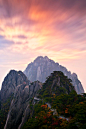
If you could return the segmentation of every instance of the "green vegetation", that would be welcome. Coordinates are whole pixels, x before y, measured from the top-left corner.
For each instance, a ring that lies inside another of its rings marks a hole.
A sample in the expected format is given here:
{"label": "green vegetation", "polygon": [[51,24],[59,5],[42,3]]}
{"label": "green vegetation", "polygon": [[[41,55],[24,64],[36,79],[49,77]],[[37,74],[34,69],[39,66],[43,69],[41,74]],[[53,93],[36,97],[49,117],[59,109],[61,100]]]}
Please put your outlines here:
{"label": "green vegetation", "polygon": [[43,85],[43,88],[37,93],[39,93],[38,97],[44,99],[51,99],[48,97],[51,97],[52,98],[54,94],[57,96],[61,95],[62,94],[69,94],[73,89],[74,91],[74,88],[71,83],[71,79],[68,79],[66,75],[65,77],[64,74],[60,71],[54,71],[54,72],[50,74],[52,75],[48,77],[46,81]]}
{"label": "green vegetation", "polygon": [[[46,81],[43,85],[42,89],[39,90],[36,97],[35,98],[31,98],[29,103],[30,113],[28,117],[29,118],[26,122],[22,128],[23,129],[86,129],[86,95],[84,92],[82,95],[78,95],[74,89],[74,88],[71,82],[71,79],[68,79],[66,75],[65,77],[64,74],[60,71],[54,71],[46,80]],[[0,124],[1,129],[3,129],[5,124],[9,108],[13,96],[10,96],[6,102],[6,103],[3,104],[3,108],[4,109],[0,110],[0,118],[1,126]]]}
{"label": "green vegetation", "polygon": [[[39,91],[38,97],[41,98],[41,101],[37,102],[34,106],[33,103],[34,100],[33,100],[31,105],[33,110],[34,110],[34,115],[29,119],[27,121],[24,125],[22,129],[35,129],[33,128],[42,129],[86,129],[86,95],[85,93],[81,95],[77,95],[77,94],[74,89],[74,88],[71,83],[71,80],[64,76],[62,72],[58,72],[54,71],[56,72],[52,73],[52,76],[49,76],[46,81],[43,85],[43,88],[40,90]],[[48,106],[51,105],[51,108]]]}
{"label": "green vegetation", "polygon": [[3,107],[0,111],[0,129],[3,129],[6,122],[7,116],[9,109],[11,101],[13,97],[13,95],[11,95],[7,100],[4,104],[3,102],[2,108]]}
{"label": "green vegetation", "polygon": [[[85,96],[86,94],[81,95],[77,95],[75,92],[71,92],[69,95],[65,94],[61,94],[60,96],[55,96],[57,97],[53,96],[52,102],[53,101],[51,110],[46,103],[45,105],[43,101],[41,101],[37,104],[33,105],[34,111],[34,116],[32,118],[28,119],[28,120],[24,125],[22,129],[30,129],[28,128],[33,129],[35,128],[40,129],[73,129],[71,128],[76,129],[85,129],[86,127],[86,98]],[[52,111],[52,109],[56,109],[56,113],[54,115],[54,111]],[[65,119],[62,118],[64,117]]]}

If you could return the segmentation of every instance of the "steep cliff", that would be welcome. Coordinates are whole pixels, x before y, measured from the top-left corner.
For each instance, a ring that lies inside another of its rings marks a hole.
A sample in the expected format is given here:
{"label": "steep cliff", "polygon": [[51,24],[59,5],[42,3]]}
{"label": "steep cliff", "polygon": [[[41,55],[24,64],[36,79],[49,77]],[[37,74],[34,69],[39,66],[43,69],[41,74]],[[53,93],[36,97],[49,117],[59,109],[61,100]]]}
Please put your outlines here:
{"label": "steep cliff", "polygon": [[[20,129],[24,123],[30,115],[30,112],[29,103],[32,97],[34,97],[35,94],[36,96],[36,92],[41,88],[41,84],[37,81],[38,82],[34,82],[34,83],[29,85],[23,84],[19,87],[17,87],[14,93],[14,96],[11,102],[10,108],[9,111],[6,122],[4,129]],[[24,87],[23,89],[21,88]]]}
{"label": "steep cliff", "polygon": [[[22,84],[26,83],[24,84],[29,85],[30,81],[29,82],[26,76],[25,76],[23,72],[19,71],[18,72],[14,70],[11,70],[7,75],[4,80],[2,84],[1,93],[1,99],[2,103],[5,103],[9,97],[13,95],[16,89],[20,86],[22,85],[20,84]],[[23,91],[24,87],[24,85],[22,88]]]}
{"label": "steep cliff", "polygon": [[21,127],[22,126],[29,115],[30,112],[29,103],[30,100],[42,86],[40,82],[37,81],[33,83],[30,83],[30,82],[24,74],[23,72],[19,71],[11,70],[5,78],[2,84],[1,93],[1,112],[0,112],[1,114],[0,119],[2,124],[1,125],[1,129],[3,129],[4,126],[4,129],[18,129],[18,128],[20,129]]}
{"label": "steep cliff", "polygon": [[[38,92],[37,96],[31,101],[30,106],[31,104],[31,110],[29,111],[33,112],[33,117],[30,117],[26,122],[22,128],[23,129],[60,129],[85,129],[86,127],[86,95],[84,92],[82,95],[78,95],[74,89],[75,89],[74,87],[71,83],[71,79],[68,79],[68,77],[64,75],[61,71],[54,71],[51,75],[47,77],[46,81],[44,82],[42,87]],[[34,113],[33,111],[34,109]]]}
{"label": "steep cliff", "polygon": [[77,75],[74,73],[72,75],[70,71],[69,71],[64,67],[60,65],[58,64],[60,63],[55,63],[54,61],[50,59],[46,56],[44,57],[40,56],[38,57],[34,60],[35,61],[29,64],[28,65],[24,72],[26,76],[27,76],[29,80],[34,81],[39,80],[41,82],[45,82],[46,78],[47,77],[54,71],[62,71],[66,77],[67,75],[72,81],[72,83],[75,87],[75,89],[78,94],[83,93],[84,93],[84,90],[81,83],[78,79]]}
{"label": "steep cliff", "polygon": [[[33,103],[32,102],[33,105],[37,102],[42,99],[50,100],[52,103],[52,95],[54,98],[54,95],[58,96],[61,94],[66,94],[68,95],[72,90],[76,90],[77,93],[80,94],[84,92],[83,88],[80,81],[79,81],[77,76],[75,73],[71,74],[72,73],[65,68],[47,57],[41,57],[41,56],[36,59],[35,59],[33,63],[30,63],[24,72],[20,71],[11,70],[7,75],[4,80],[2,84],[2,87],[0,93],[1,98],[0,99],[1,100],[0,105],[1,105],[0,109],[0,128],[3,129],[21,129],[21,128],[27,119],[33,116],[34,110],[30,108],[34,107],[30,105],[31,100]],[[44,82],[43,84],[40,82]],[[41,89],[40,91],[38,90]],[[47,76],[47,80],[46,78]],[[72,79],[72,83],[71,81]],[[73,83],[73,87],[72,85]]]}

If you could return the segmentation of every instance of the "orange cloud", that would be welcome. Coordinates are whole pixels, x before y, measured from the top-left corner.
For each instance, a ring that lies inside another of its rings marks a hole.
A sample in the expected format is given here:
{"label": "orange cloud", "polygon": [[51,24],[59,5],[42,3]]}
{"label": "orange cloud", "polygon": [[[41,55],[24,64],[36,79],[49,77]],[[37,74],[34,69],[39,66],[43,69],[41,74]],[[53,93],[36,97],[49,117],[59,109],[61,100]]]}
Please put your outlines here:
{"label": "orange cloud", "polygon": [[[71,2],[70,2],[67,4],[71,7],[69,12],[67,9],[67,5],[65,3],[63,6],[62,2],[54,2],[51,0],[50,1],[50,3],[45,1],[37,1],[37,2],[33,0],[28,2],[23,0],[21,1],[18,7],[18,0],[12,1],[8,0],[8,2],[5,2],[4,0],[3,5],[4,11],[6,14],[4,15],[7,15],[7,18],[3,17],[3,18],[0,22],[2,23],[0,29],[4,31],[0,31],[1,35],[3,35],[6,39],[11,40],[14,42],[14,45],[12,45],[13,49],[16,48],[15,50],[23,50],[27,45],[28,49],[26,50],[33,49],[39,49],[39,47],[49,48],[49,50],[54,51],[62,48],[63,50],[63,47],[69,48],[72,39],[73,45],[71,45],[76,47],[77,46],[73,44],[76,44],[78,38],[76,37],[78,36],[85,31],[84,26],[85,26],[85,21],[83,25],[78,25],[84,27],[82,28],[84,29],[82,30],[77,27],[77,24],[75,28],[74,27],[75,21],[77,21],[76,24],[79,20],[80,10],[78,13],[78,6],[77,8],[76,4],[71,6]],[[27,38],[19,38],[18,35],[22,35],[23,36]],[[73,11],[77,12],[77,15],[73,13],[75,12]],[[21,43],[21,47],[19,47],[19,43]],[[15,9],[16,7],[16,11]]]}
{"label": "orange cloud", "polygon": [[[86,37],[85,35],[86,31],[86,18],[85,11],[86,13],[85,5],[85,1],[77,3],[77,1],[69,1],[65,0],[65,3],[63,0],[59,1],[55,1],[51,0],[49,2],[45,0],[38,1],[32,0],[27,1],[23,0],[12,0],[14,1],[8,0],[3,0],[0,4],[1,4],[3,8],[0,8],[1,11],[2,9],[2,14],[0,11],[0,34],[6,39],[10,41],[13,41],[13,43],[7,46],[7,50],[9,50],[15,52],[20,52],[27,53],[28,51],[35,50],[37,54],[44,55],[45,53],[49,55],[57,55],[62,59],[70,59],[77,58],[80,50],[82,54],[86,49],[86,43],[85,45]],[[84,44],[84,49],[83,47]]]}
{"label": "orange cloud", "polygon": [[[22,60],[21,55],[24,60],[25,57],[25,60],[19,62],[19,64],[23,62],[27,63],[29,58],[30,61],[39,55],[48,56],[56,61],[68,61],[77,59],[81,59],[81,57],[85,57],[86,53],[86,0],[58,0],[60,1],[52,0],[48,0],[50,1],[44,0],[0,0],[0,35],[4,37],[3,38],[0,42],[0,56],[4,58],[0,59],[2,60],[2,63],[5,59],[7,62],[5,53],[9,53],[8,57],[9,62],[13,60],[11,59],[14,58],[13,62],[18,62],[16,61]],[[7,42],[6,44],[4,41],[5,39]],[[19,57],[17,56],[20,55]]]}

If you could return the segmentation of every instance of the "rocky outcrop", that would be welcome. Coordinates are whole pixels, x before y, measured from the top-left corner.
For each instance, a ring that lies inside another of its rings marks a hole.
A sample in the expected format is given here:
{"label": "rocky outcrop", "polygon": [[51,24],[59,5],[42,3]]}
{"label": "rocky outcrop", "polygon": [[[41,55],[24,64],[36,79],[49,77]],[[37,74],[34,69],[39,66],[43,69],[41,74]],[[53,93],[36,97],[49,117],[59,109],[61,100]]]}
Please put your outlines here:
{"label": "rocky outcrop", "polygon": [[[33,63],[30,63],[24,72],[20,71],[11,70],[7,75],[4,80],[2,84],[2,87],[0,93],[1,107],[2,115],[4,112],[4,118],[0,118],[1,119],[3,119],[1,129],[5,128],[3,129],[21,129],[21,128],[25,122],[32,114],[30,104],[31,99],[33,98],[37,99],[37,97],[40,96],[37,92],[38,90],[42,88],[42,83],[40,82],[45,82],[43,85],[43,86],[45,85],[50,93],[58,95],[62,92],[63,93],[69,94],[73,88],[72,89],[72,84],[76,87],[74,88],[77,92],[79,94],[83,93],[84,91],[80,81],[79,81],[77,76],[74,72],[73,74],[64,67],[55,62],[47,57],[43,57],[41,56],[37,58],[36,58]],[[69,83],[66,83],[65,79],[67,79],[67,77],[71,79],[69,79]],[[53,74],[50,74],[54,72],[55,76],[53,78]],[[63,72],[64,74],[66,76],[63,76]],[[71,85],[71,81],[72,79],[72,83]],[[33,101],[35,104],[35,100]],[[48,77],[49,75],[51,76],[49,77]],[[47,81],[46,78],[46,76],[47,77]],[[62,79],[61,77],[62,75]],[[52,84],[51,82],[52,80]],[[48,87],[49,85],[49,89]],[[6,123],[5,121],[6,119]],[[60,72],[57,72],[58,71]]]}
{"label": "rocky outcrop", "polygon": [[[20,86],[19,86],[15,89],[13,101],[12,99],[11,104],[9,111],[6,122],[4,129],[20,129],[30,115],[30,111],[29,102],[32,97],[35,97],[33,96],[37,94],[36,93],[41,87],[41,83],[37,81],[38,82],[34,82],[34,83],[29,85],[23,84]],[[22,88],[23,86],[23,90]]]}
{"label": "rocky outcrop", "polygon": [[19,71],[11,70],[5,78],[2,84],[1,95],[1,109],[6,110],[6,107],[4,107],[8,102],[9,97],[11,96],[11,101],[10,99],[8,108],[9,110],[6,121],[4,128],[5,129],[20,129],[28,117],[29,117],[30,113],[29,102],[31,99],[32,98],[36,95],[37,91],[42,87],[42,84],[38,81],[31,83],[27,78],[23,72]]}
{"label": "rocky outcrop", "polygon": [[51,74],[47,79],[45,83],[43,83],[42,91],[41,89],[39,92],[39,96],[36,97],[40,97],[42,95],[43,98],[49,97],[53,95],[60,96],[58,95],[65,94],[70,94],[70,92],[75,91],[75,89],[71,82],[71,79],[68,79],[67,76],[64,75],[63,72],[59,71],[55,71],[52,73]]}
{"label": "rocky outcrop", "polygon": [[54,71],[62,71],[66,77],[67,75],[72,81],[72,83],[75,87],[77,93],[79,94],[84,93],[84,90],[81,83],[78,79],[77,75],[74,73],[72,75],[70,71],[69,71],[64,67],[60,65],[58,64],[60,63],[55,63],[54,61],[50,59],[46,56],[44,57],[40,56],[38,57],[34,60],[35,61],[29,64],[28,65],[24,72],[24,73],[28,78],[29,80],[34,81],[39,80],[41,82],[45,82],[46,78],[47,77]]}
{"label": "rocky outcrop", "polygon": [[84,90],[81,83],[78,79],[77,75],[74,73],[71,75],[71,79],[74,81],[71,83],[75,86],[75,90],[76,90],[78,94],[84,93]]}
{"label": "rocky outcrop", "polygon": [[[21,86],[21,90],[23,90],[26,84],[27,85],[29,85],[30,82],[24,74],[23,72],[19,71],[18,72],[14,70],[11,70],[7,75],[4,80],[2,84],[1,93],[1,100],[2,104],[5,103],[10,96],[14,96],[13,95],[15,92],[15,90],[19,89],[17,88]],[[24,84],[25,84],[25,85],[21,85]]]}

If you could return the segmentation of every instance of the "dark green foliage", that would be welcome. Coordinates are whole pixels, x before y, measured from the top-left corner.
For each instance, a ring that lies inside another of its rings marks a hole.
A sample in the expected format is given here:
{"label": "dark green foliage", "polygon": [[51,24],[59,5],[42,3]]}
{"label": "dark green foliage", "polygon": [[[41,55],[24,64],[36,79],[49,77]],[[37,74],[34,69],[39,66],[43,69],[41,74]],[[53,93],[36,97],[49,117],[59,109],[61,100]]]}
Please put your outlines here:
{"label": "dark green foliage", "polygon": [[[33,129],[35,128],[40,129],[44,128],[45,129],[57,129],[55,128],[64,129],[85,129],[86,127],[86,97],[85,99],[84,95],[77,95],[76,92],[72,92],[68,95],[69,94],[62,94],[59,96],[54,97],[52,105],[52,108],[57,110],[57,114],[55,115],[53,115],[53,113],[51,109],[50,109],[46,103],[45,105],[43,101],[40,101],[38,104],[34,105],[34,116],[30,119],[28,119],[28,120],[23,127],[23,129]],[[63,119],[59,117],[61,116],[64,116],[64,118],[68,118],[68,121],[67,119]]]}
{"label": "dark green foliage", "polygon": [[[41,101],[33,106],[34,112],[34,114],[32,118],[27,121],[23,127],[23,129],[35,129],[33,128],[42,129],[85,129],[86,127],[86,94],[81,95],[77,95],[76,90],[75,92],[74,88],[71,83],[71,80],[64,76],[62,72],[58,71],[59,72],[54,71],[54,73],[50,74],[52,75],[48,77],[46,81],[43,85],[43,87],[38,93],[38,97],[42,98],[41,99]],[[53,114],[52,108],[58,112],[55,114]],[[51,106],[51,108],[49,108],[47,104],[50,104]],[[59,80],[59,84],[58,82]]]}
{"label": "dark green foliage", "polygon": [[[86,127],[86,95],[85,93],[81,95],[77,95],[76,90],[75,92],[74,88],[71,83],[71,79],[68,79],[66,75],[65,77],[64,74],[60,71],[54,71],[47,79],[45,83],[43,85],[42,89],[39,90],[36,97],[40,98],[40,101],[35,102],[35,105],[34,102],[34,98],[31,98],[29,103],[30,113],[31,114],[33,114],[28,117],[29,118],[26,122],[22,128],[23,129],[85,129]],[[0,121],[2,122],[1,127],[2,125],[1,129],[3,129],[6,121],[6,118],[10,104],[12,97],[11,95],[11,98],[7,100],[7,102],[3,105],[4,109],[0,111]],[[50,104],[50,108],[49,106]],[[14,115],[13,117],[15,117]],[[21,118],[20,119],[21,121]],[[18,122],[19,124],[19,121]]]}
{"label": "dark green foliage", "polygon": [[2,108],[3,107],[0,111],[0,123],[1,125],[0,124],[1,129],[3,129],[6,122],[7,115],[9,110],[10,104],[13,97],[13,95],[11,95],[7,100],[4,104],[3,102]]}
{"label": "dark green foliage", "polygon": [[65,77],[64,74],[60,71],[54,71],[54,72],[50,74],[52,75],[48,77],[46,81],[43,85],[43,87],[39,92],[39,96],[38,97],[46,99],[45,98],[53,97],[53,94],[57,95],[57,96],[61,94],[69,94],[72,90],[73,92],[74,88],[71,83],[71,79],[68,79],[66,75]]}

